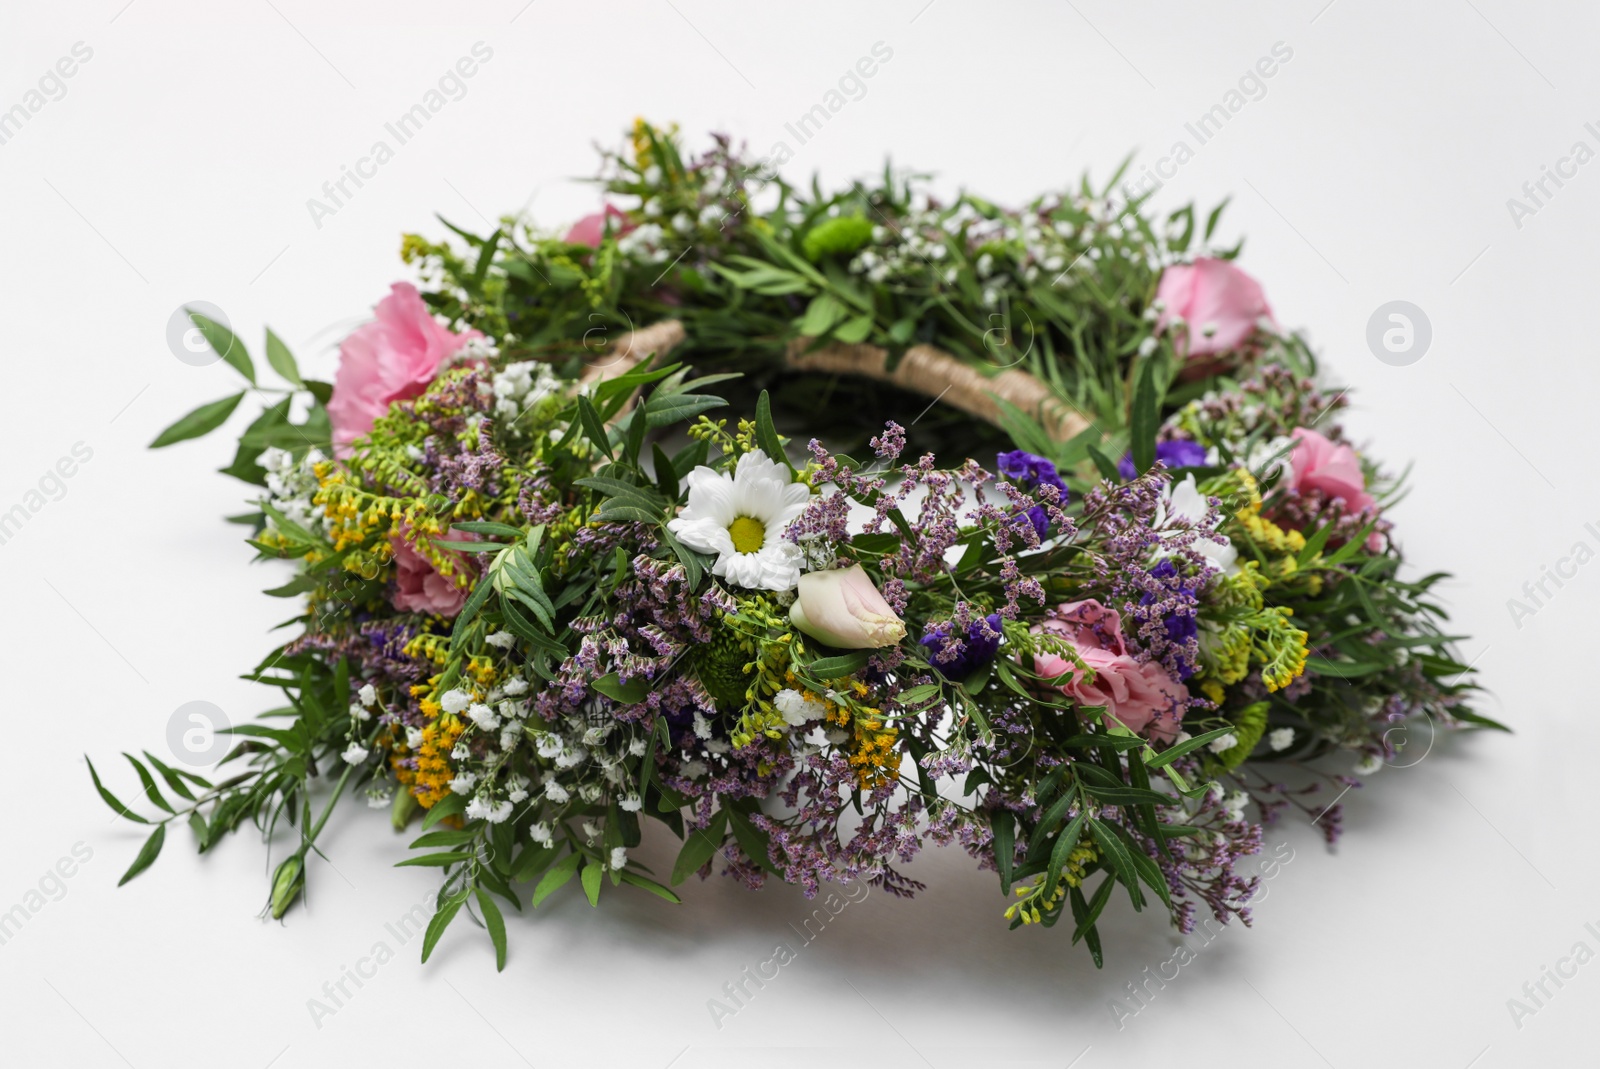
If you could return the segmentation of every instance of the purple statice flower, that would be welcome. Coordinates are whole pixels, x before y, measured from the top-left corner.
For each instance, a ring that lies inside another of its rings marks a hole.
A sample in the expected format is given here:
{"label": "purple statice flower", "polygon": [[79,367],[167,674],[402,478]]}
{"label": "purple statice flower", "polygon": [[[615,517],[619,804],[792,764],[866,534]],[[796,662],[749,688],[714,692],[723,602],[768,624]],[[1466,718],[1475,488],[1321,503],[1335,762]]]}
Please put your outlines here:
{"label": "purple statice flower", "polygon": [[932,651],[932,663],[946,678],[955,681],[963,680],[992,660],[999,647],[1001,639],[1000,626],[1002,617],[997,613],[991,613],[985,617],[971,621],[966,627],[964,639],[952,638],[953,622],[932,625],[920,641],[921,645]]}
{"label": "purple statice flower", "polygon": [[[1018,449],[998,454],[997,467],[1000,474],[1027,490],[1048,485],[1060,493],[1059,503],[1066,503],[1067,488],[1054,463],[1047,458]],[[1043,539],[1048,534],[1050,523],[1045,509],[1042,505],[1034,504],[1023,509],[1021,513],[1030,521],[1039,539]]]}
{"label": "purple statice flower", "polygon": [[1171,654],[1171,665],[1179,679],[1185,681],[1194,676],[1195,666],[1189,652],[1197,649],[1198,625],[1198,591],[1207,577],[1184,577],[1170,557],[1161,561],[1149,570],[1149,578],[1160,581],[1169,596],[1160,599],[1153,590],[1146,590],[1139,599],[1140,608],[1146,609],[1160,601],[1166,609],[1162,617]]}
{"label": "purple statice flower", "polygon": [[[1198,443],[1190,440],[1177,439],[1158,442],[1156,446],[1156,459],[1164,463],[1170,468],[1199,467],[1206,463],[1206,449]],[[1117,470],[1124,480],[1132,480],[1136,474],[1132,453],[1128,452],[1118,463]]]}

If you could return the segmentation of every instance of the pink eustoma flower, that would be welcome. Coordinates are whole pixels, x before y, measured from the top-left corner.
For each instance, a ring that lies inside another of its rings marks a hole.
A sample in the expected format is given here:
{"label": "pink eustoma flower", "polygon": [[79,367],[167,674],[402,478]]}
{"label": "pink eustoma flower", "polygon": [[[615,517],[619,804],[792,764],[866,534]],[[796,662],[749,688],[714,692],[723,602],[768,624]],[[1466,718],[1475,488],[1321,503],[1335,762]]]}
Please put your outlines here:
{"label": "pink eustoma flower", "polygon": [[483,336],[473,329],[457,335],[436,322],[414,286],[404,282],[393,284],[390,295],[381,300],[375,308],[375,319],[354,331],[340,346],[340,362],[327,412],[332,426],[335,454],[341,458],[349,456],[352,442],[370,431],[375,420],[386,413],[392,402],[420,396],[448,360],[469,341]]}
{"label": "pink eustoma flower", "polygon": [[1181,317],[1186,325],[1186,335],[1176,340],[1178,354],[1192,358],[1213,356],[1238,350],[1255,334],[1261,318],[1272,319],[1272,313],[1258,282],[1229,261],[1202,257],[1189,264],[1175,264],[1165,269],[1158,284],[1157,298],[1164,303],[1156,329],[1164,331],[1175,317]]}
{"label": "pink eustoma flower", "polygon": [[1062,635],[1069,640],[1092,673],[1092,677],[1068,659],[1054,654],[1035,655],[1035,672],[1047,678],[1062,677],[1056,685],[1059,690],[1083,706],[1104,706],[1108,715],[1135,732],[1153,740],[1173,742],[1190,699],[1188,689],[1155,661],[1139,662],[1128,653],[1117,612],[1091,599],[1064,604],[1051,611],[1032,631]]}

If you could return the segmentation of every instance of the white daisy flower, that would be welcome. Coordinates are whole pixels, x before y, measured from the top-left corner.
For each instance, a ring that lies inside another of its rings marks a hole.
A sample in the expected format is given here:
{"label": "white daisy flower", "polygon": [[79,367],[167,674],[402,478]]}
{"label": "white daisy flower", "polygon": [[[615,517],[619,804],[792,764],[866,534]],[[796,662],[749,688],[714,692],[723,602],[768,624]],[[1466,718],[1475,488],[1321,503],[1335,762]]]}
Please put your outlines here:
{"label": "white daisy flower", "polygon": [[797,586],[804,558],[800,547],[783,539],[783,532],[802,512],[811,494],[808,486],[793,482],[786,466],[770,459],[763,451],[756,450],[740,456],[732,477],[702,464],[687,476],[688,501],[679,516],[668,523],[669,530],[688,546],[701,552],[717,554],[712,573],[748,589],[787,591]]}

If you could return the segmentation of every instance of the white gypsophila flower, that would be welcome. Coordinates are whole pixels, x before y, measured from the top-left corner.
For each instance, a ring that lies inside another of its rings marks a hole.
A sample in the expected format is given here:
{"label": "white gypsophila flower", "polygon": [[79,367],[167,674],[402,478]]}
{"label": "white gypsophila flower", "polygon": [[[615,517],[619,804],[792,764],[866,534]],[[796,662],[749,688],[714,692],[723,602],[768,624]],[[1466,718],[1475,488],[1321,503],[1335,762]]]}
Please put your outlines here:
{"label": "white gypsophila flower", "polygon": [[731,750],[731,743],[724,739],[714,738],[705,741],[703,745],[708,752],[714,755],[723,755]]}
{"label": "white gypsophila flower", "polygon": [[541,822],[530,827],[529,832],[530,840],[546,847],[553,845],[553,835],[550,827]]}
{"label": "white gypsophila flower", "polygon": [[626,848],[619,846],[613,848],[610,854],[610,868],[614,871],[620,871],[626,866],[627,860],[627,855]]}
{"label": "white gypsophila flower", "polygon": [[514,645],[516,639],[513,633],[506,631],[497,631],[485,637],[484,641],[488,644],[501,649],[507,649]]}
{"label": "white gypsophila flower", "polygon": [[1279,752],[1289,747],[1293,742],[1295,735],[1295,730],[1291,727],[1285,727],[1272,730],[1268,737],[1269,745],[1272,751]]}
{"label": "white gypsophila flower", "polygon": [[527,681],[519,677],[515,677],[505,682],[502,687],[503,693],[507,695],[514,696],[525,693],[529,688]]}
{"label": "white gypsophila flower", "polygon": [[693,712],[692,729],[697,738],[704,740],[710,739],[712,735],[712,728],[701,712],[697,710]]}
{"label": "white gypsophila flower", "polygon": [[628,747],[628,753],[632,756],[638,757],[643,756],[647,748],[647,742],[643,739],[637,738],[630,741]]}
{"label": "white gypsophila flower", "polygon": [[475,820],[484,819],[488,817],[492,805],[491,801],[483,796],[476,796],[467,803],[464,813],[467,820]]}
{"label": "white gypsophila flower", "polygon": [[683,763],[680,770],[684,776],[691,779],[697,779],[705,776],[709,771],[709,767],[705,762],[695,759]]}
{"label": "white gypsophila flower", "polygon": [[369,755],[369,750],[356,742],[351,742],[341,755],[344,761],[352,765],[359,765],[366,761]]}
{"label": "white gypsophila flower", "polygon": [[458,743],[451,751],[450,756],[453,760],[460,762],[465,761],[471,757],[470,749],[464,743]]}
{"label": "white gypsophila flower", "polygon": [[600,836],[601,830],[598,825],[588,820],[581,822],[581,828],[587,839],[591,841]]}
{"label": "white gypsophila flower", "polygon": [[421,728],[408,726],[405,730],[406,732],[406,744],[408,749],[415,750],[419,749],[423,740],[423,732]]}
{"label": "white gypsophila flower", "polygon": [[580,799],[586,803],[592,804],[598,801],[603,793],[603,789],[600,784],[592,783],[586,783],[579,788],[579,793]]}
{"label": "white gypsophila flower", "polygon": [[552,733],[546,733],[539,736],[536,745],[536,749],[540,757],[551,759],[559,756],[565,749],[564,740],[559,736]]}
{"label": "white gypsophila flower", "polygon": [[477,726],[486,730],[491,730],[499,726],[500,718],[490,706],[480,703],[473,703],[468,708],[467,715]]}
{"label": "white gypsophila flower", "polygon": [[690,548],[716,555],[712,573],[746,589],[785,591],[796,587],[803,564],[801,547],[783,538],[784,530],[802,513],[811,495],[808,486],[792,481],[789,469],[757,449],[740,456],[732,476],[701,464],[687,476],[688,500],[679,516],[670,521],[667,528]]}
{"label": "white gypsophila flower", "polygon": [[1222,807],[1231,814],[1233,819],[1237,819],[1249,802],[1249,795],[1242,791],[1236,791],[1228,794],[1222,801]]}
{"label": "white gypsophila flower", "polygon": [[559,805],[564,804],[570,800],[570,793],[559,783],[552,781],[546,783],[544,792],[547,799],[553,803]]}
{"label": "white gypsophila flower", "polygon": [[1382,768],[1384,763],[1381,757],[1374,755],[1366,755],[1356,762],[1354,772],[1358,775],[1370,775]]}
{"label": "white gypsophila flower", "polygon": [[640,797],[636,795],[629,795],[618,802],[619,808],[624,811],[631,812],[639,812],[642,806],[642,801]]}
{"label": "white gypsophila flower", "polygon": [[393,789],[390,784],[375,782],[364,791],[368,807],[376,809],[388,806],[393,799]]}
{"label": "white gypsophila flower", "polygon": [[444,693],[439,699],[441,707],[446,713],[457,714],[466,709],[472,700],[470,694],[460,689],[453,689]]}
{"label": "white gypsophila flower", "polygon": [[826,708],[821,702],[806,697],[793,688],[785,688],[777,693],[772,700],[774,706],[787,724],[797,727],[811,721],[821,720],[826,714]]}
{"label": "white gypsophila flower", "polygon": [[358,699],[361,705],[371,708],[375,703],[377,698],[375,687],[369,683],[363,685],[358,692]]}
{"label": "white gypsophila flower", "polygon": [[589,753],[582,747],[572,746],[564,749],[562,753],[555,758],[554,762],[558,768],[569,769],[575,767],[586,759]]}
{"label": "white gypsophila flower", "polygon": [[520,725],[513,723],[503,727],[499,737],[499,748],[503,751],[510,751],[515,747],[521,736]]}
{"label": "white gypsophila flower", "polygon": [[464,771],[457,774],[448,784],[453,793],[464,795],[470,794],[475,786],[478,778],[476,774]]}
{"label": "white gypsophila flower", "polygon": [[1208,744],[1208,748],[1211,752],[1220,754],[1234,747],[1238,742],[1237,737],[1231,732],[1214,740]]}
{"label": "white gypsophila flower", "polygon": [[495,824],[501,823],[509,818],[513,810],[512,804],[507,800],[490,805],[484,816],[488,823]]}
{"label": "white gypsophila flower", "polygon": [[358,703],[352,703],[349,707],[349,712],[352,718],[358,721],[367,721],[373,716],[372,711]]}

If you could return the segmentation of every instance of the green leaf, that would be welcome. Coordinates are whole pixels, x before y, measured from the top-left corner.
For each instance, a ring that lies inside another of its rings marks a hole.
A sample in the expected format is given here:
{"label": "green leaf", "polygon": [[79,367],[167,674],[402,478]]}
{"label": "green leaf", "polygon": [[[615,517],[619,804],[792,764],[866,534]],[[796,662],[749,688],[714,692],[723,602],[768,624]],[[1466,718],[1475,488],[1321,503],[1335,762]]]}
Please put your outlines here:
{"label": "green leaf", "polygon": [[991,825],[993,833],[993,846],[997,869],[1000,877],[1003,893],[1009,895],[1011,890],[1012,873],[1015,857],[1015,815],[1008,810],[996,810],[991,816]]}
{"label": "green leaf", "polygon": [[447,867],[464,863],[470,860],[472,856],[470,852],[451,851],[417,856],[408,858],[396,863],[394,867]]}
{"label": "green leaf", "polygon": [[1185,755],[1235,730],[1230,726],[1207,732],[1171,746],[1154,757],[1148,757],[1144,763],[1150,768],[1160,768]]}
{"label": "green leaf", "polygon": [[868,337],[874,325],[874,321],[872,315],[859,315],[845,322],[834,330],[833,337],[838,341],[852,344],[861,342]]}
{"label": "green leaf", "polygon": [[1091,444],[1086,447],[1086,451],[1102,478],[1111,482],[1116,483],[1121,481],[1121,476],[1115,463],[1096,445]]}
{"label": "green leaf", "polygon": [[804,315],[797,324],[797,329],[800,335],[810,337],[819,337],[825,334],[848,315],[849,309],[836,297],[830,293],[821,293],[810,302]]}
{"label": "green leaf", "polygon": [[1141,475],[1154,464],[1156,453],[1156,435],[1160,425],[1159,398],[1156,379],[1157,365],[1153,359],[1145,359],[1139,366],[1130,416],[1131,448],[1135,470]]}
{"label": "green leaf", "polygon": [[621,881],[645,890],[675,904],[681,904],[681,898],[667,887],[633,871],[624,870],[620,875]]}
{"label": "green leaf", "polygon": [[631,705],[643,701],[648,694],[650,687],[648,682],[638,677],[631,678],[625,683],[621,681],[617,673],[613,672],[591,681],[590,686],[596,691],[617,701]]}
{"label": "green leaf", "polygon": [[580,395],[577,400],[579,419],[585,435],[610,459],[615,460],[615,455],[604,425],[594,407],[587,397]]}
{"label": "green leaf", "polygon": [[266,356],[269,364],[281,377],[297,386],[305,386],[294,358],[285,344],[271,329],[266,328]]}
{"label": "green leaf", "polygon": [[117,795],[113,794],[99,780],[99,772],[94,770],[94,764],[85,753],[83,758],[90,768],[90,777],[94,782],[94,787],[101,797],[117,816],[122,816],[137,824],[149,824],[150,822],[140,816],[117,799]]}
{"label": "green leaf", "polygon": [[788,459],[772,420],[770,397],[768,391],[762,390],[757,400],[755,421],[757,443],[770,459],[788,464]]}
{"label": "green leaf", "polygon": [[531,906],[536,907],[553,893],[572,879],[576,872],[578,866],[583,860],[583,854],[574,852],[566,856],[546,873],[535,887],[531,897]]}
{"label": "green leaf", "polygon": [[176,813],[174,809],[161,794],[151,773],[145,768],[143,764],[129,754],[121,754],[134,768],[140,780],[146,795],[155,805],[169,813]]}
{"label": "green leaf", "polygon": [[1085,806],[1058,836],[1051,851],[1045,884],[1046,888],[1055,888],[1071,853],[1078,843],[1083,826],[1087,818],[1088,810]]}
{"label": "green leaf", "polygon": [[468,892],[465,888],[441,901],[427,928],[421,954],[421,962],[426,963],[435,946],[466,900]]}
{"label": "green leaf", "polygon": [[158,824],[142,847],[133,863],[118,882],[119,888],[140,874],[152,864],[159,854],[164,842],[165,824]]}
{"label": "green leaf", "polygon": [[816,678],[825,680],[842,678],[851,675],[866,666],[872,651],[859,650],[846,654],[817,659],[804,667]]}
{"label": "green leaf", "polygon": [[244,391],[229,397],[205,404],[185,415],[162,431],[151,443],[149,448],[159,448],[182,441],[202,436],[218,428],[228,419],[245,395]]}
{"label": "green leaf", "polygon": [[229,328],[193,310],[189,310],[188,315],[214,351],[226,362],[237,370],[254,386],[257,381],[253,364],[244,346]]}
{"label": "green leaf", "polygon": [[515,539],[521,538],[524,533],[522,529],[505,524],[482,521],[464,521],[451,523],[451,529],[484,535]]}
{"label": "green leaf", "polygon": [[497,971],[503,971],[506,963],[507,951],[507,940],[503,916],[495,902],[487,891],[480,887],[475,889],[475,893],[485,926],[489,933],[495,949]]}
{"label": "green leaf", "polygon": [[644,407],[647,424],[651,428],[660,428],[688,419],[714,408],[725,406],[728,402],[719,396],[700,394],[670,394],[664,397],[659,394],[653,394]]}
{"label": "green leaf", "polygon": [[478,837],[478,832],[470,829],[449,829],[426,833],[409,844],[409,848],[446,847],[463,845],[474,842]]}
{"label": "green leaf", "polygon": [[585,893],[591,906],[597,908],[604,872],[604,866],[598,861],[591,858],[581,871],[581,882]]}
{"label": "green leaf", "polygon": [[424,832],[446,817],[460,814],[465,810],[466,799],[460,795],[452,793],[437,802],[427,810],[421,826]]}
{"label": "green leaf", "polygon": [[726,810],[720,810],[707,828],[690,832],[675,863],[671,877],[671,884],[677,885],[702,868],[717,852],[726,834],[728,816]]}
{"label": "green leaf", "polygon": [[456,648],[468,625],[478,612],[493,591],[493,583],[481,578],[469,595],[454,623],[451,635],[452,650]]}

